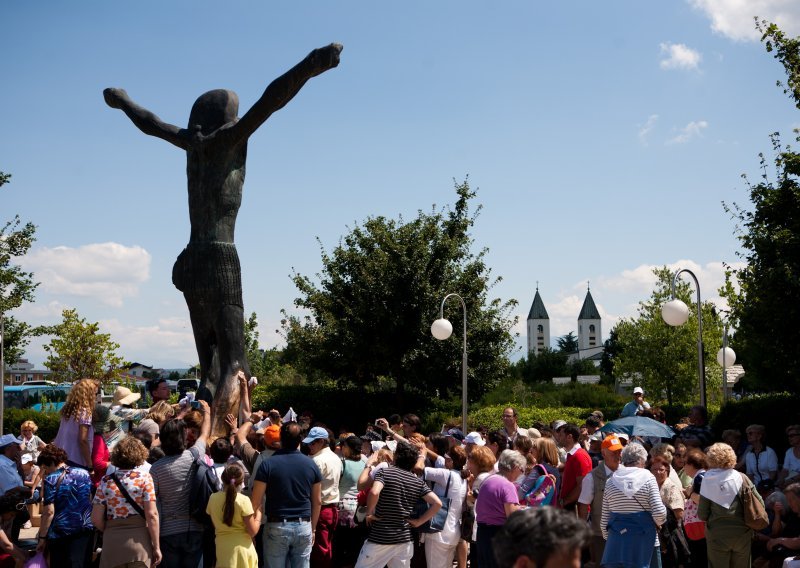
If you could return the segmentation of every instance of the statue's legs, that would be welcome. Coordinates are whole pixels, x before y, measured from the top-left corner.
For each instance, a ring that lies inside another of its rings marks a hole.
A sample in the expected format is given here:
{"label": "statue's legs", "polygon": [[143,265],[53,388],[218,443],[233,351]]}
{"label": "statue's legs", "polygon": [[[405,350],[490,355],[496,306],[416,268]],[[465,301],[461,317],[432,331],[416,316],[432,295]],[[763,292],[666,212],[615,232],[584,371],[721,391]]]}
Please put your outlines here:
{"label": "statue's legs", "polygon": [[214,326],[217,339],[217,349],[220,378],[214,396],[214,425],[219,424],[224,430],[225,426],[225,415],[230,413],[238,417],[240,402],[240,390],[238,380],[236,376],[239,370],[243,370],[247,378],[250,379],[250,371],[245,352],[244,329],[244,311],[242,307],[234,305],[222,305],[218,311]]}
{"label": "statue's legs", "polygon": [[217,386],[218,373],[214,373],[213,366],[214,352],[216,344],[213,322],[213,318],[209,317],[209,307],[203,303],[191,299],[184,294],[190,314],[190,318],[200,365],[201,377],[200,387],[196,395],[198,399],[204,400],[211,406]]}

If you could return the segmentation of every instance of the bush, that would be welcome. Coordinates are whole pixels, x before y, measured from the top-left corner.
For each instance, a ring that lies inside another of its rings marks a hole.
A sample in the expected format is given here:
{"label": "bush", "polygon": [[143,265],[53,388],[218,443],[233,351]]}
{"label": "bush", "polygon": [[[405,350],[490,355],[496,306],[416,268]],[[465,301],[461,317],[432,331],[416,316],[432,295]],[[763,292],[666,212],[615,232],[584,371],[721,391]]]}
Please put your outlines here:
{"label": "bush", "polygon": [[502,415],[505,408],[513,406],[518,414],[518,423],[521,428],[531,427],[536,421],[548,424],[555,420],[563,420],[577,424],[582,425],[593,408],[583,408],[571,406],[545,407],[530,407],[516,406],[512,404],[486,406],[469,413],[469,421],[470,431],[482,426],[492,430],[502,428]]}
{"label": "bush", "polygon": [[741,430],[744,440],[744,429],[751,424],[760,424],[766,427],[766,444],[775,450],[781,461],[788,445],[784,432],[787,425],[800,423],[797,410],[800,403],[800,396],[793,393],[784,392],[750,396],[738,401],[730,401],[725,404],[711,422],[712,430],[718,440],[723,430],[728,429]]}
{"label": "bush", "polygon": [[13,409],[9,408],[4,410],[3,423],[3,432],[7,434],[20,435],[20,426],[24,421],[31,420],[37,424],[38,428],[37,436],[47,443],[51,442],[57,434],[60,422],[60,414],[57,412],[41,412],[29,409]]}

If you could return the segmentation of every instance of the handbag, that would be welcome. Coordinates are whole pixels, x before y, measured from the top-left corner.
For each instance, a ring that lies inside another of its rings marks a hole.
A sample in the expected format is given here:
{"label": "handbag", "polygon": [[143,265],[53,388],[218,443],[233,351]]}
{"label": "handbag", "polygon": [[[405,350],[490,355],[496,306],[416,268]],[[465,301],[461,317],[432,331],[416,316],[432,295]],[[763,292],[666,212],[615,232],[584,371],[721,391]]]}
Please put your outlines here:
{"label": "handbag", "polygon": [[683,520],[684,524],[684,531],[688,539],[695,541],[704,539],[705,535],[706,523],[697,516],[698,506],[691,498],[686,499],[684,516]]}
{"label": "handbag", "polygon": [[675,515],[672,509],[667,508],[667,516],[665,521],[658,530],[658,535],[661,553],[665,561],[662,565],[669,566],[689,565],[691,559],[691,551],[685,536]]}
{"label": "handbag", "polygon": [[740,472],[743,479],[743,483],[740,492],[740,496],[743,507],[744,521],[747,526],[755,531],[761,531],[769,525],[769,521],[767,513],[763,503],[759,496],[754,495],[754,486],[748,477],[744,474]]}
{"label": "handbag", "polygon": [[[433,533],[440,532],[444,527],[450,507],[451,498],[447,497],[453,473],[451,471],[448,476],[448,480],[446,485],[445,496],[440,498],[442,504],[441,507],[431,519],[417,528],[422,533]],[[426,513],[430,506],[426,501],[420,499],[416,504],[410,518],[414,519],[419,518]],[[431,483],[435,486],[435,481]]]}

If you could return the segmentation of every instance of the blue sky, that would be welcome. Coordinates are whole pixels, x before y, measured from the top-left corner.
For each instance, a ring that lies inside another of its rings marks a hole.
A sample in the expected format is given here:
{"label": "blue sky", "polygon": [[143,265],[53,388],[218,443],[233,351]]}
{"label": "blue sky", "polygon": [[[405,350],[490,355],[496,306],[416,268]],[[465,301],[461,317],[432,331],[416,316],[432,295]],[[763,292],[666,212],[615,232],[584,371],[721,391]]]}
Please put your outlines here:
{"label": "blue sky", "polygon": [[[348,229],[370,215],[405,216],[454,201],[453,180],[468,176],[483,208],[474,232],[477,247],[489,247],[488,263],[502,280],[494,295],[517,300],[524,321],[537,283],[552,320],[552,337],[574,330],[588,280],[604,321],[603,336],[620,317],[631,316],[652,287],[651,266],[664,264],[696,269],[704,297],[713,298],[722,279],[722,262],[735,263],[738,245],[721,201],[748,201],[741,174],[758,177],[758,152],[770,152],[769,133],[782,131],[786,140],[800,121],[796,110],[775,84],[784,71],[762,47],[752,25],[754,14],[778,21],[791,35],[800,35],[800,5],[784,0],[757,0],[744,8],[734,0],[675,0],[671,2],[430,2],[378,3],[143,1],[127,7],[109,3],[5,2],[0,9],[3,22],[1,170],[13,173],[12,183],[0,191],[0,220],[16,214],[38,225],[38,242],[22,263],[42,282],[35,302],[16,313],[31,323],[56,323],[63,307],[71,307],[112,334],[125,358],[168,368],[196,363],[187,308],[170,281],[171,266],[189,237],[184,153],[137,130],[122,113],[103,104],[102,88],[116,86],[166,121],[184,127],[193,101],[206,90],[225,87],[240,94],[240,115],[260,96],[267,84],[315,48],[335,41],[344,44],[340,67],[314,79],[250,139],[243,205],[238,217],[236,239],[242,263],[245,310],[258,312],[264,345],[276,345],[281,307],[291,310],[296,291],[289,278],[293,269],[313,276],[321,267],[317,235],[329,250]],[[40,344],[32,344],[27,356],[38,365],[45,359]]]}

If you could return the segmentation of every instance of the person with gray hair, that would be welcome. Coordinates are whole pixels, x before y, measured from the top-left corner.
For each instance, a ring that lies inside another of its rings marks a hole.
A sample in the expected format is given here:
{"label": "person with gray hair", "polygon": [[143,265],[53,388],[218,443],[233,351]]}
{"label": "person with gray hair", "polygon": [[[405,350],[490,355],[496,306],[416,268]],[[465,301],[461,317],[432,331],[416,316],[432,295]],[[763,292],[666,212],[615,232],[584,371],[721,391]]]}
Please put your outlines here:
{"label": "person with gray hair", "polygon": [[494,553],[498,568],[526,568],[532,566],[539,568],[580,568],[581,550],[588,544],[590,532],[588,526],[569,512],[550,507],[524,509],[513,513],[494,539]]}
{"label": "person with gray hair", "polygon": [[621,464],[606,483],[602,506],[601,525],[602,536],[607,540],[602,559],[602,566],[660,567],[660,551],[656,528],[666,521],[666,509],[660,497],[657,481],[651,472],[644,469],[647,459],[647,451],[639,444],[629,444],[621,451]]}
{"label": "person with gray hair", "polygon": [[477,535],[476,546],[478,558],[478,565],[482,568],[493,568],[497,566],[492,547],[492,541],[496,533],[500,531],[509,516],[520,507],[517,490],[513,482],[523,474],[527,462],[525,457],[517,451],[511,450],[504,450],[500,455],[498,461],[498,473],[489,476],[481,485],[475,508],[477,527]]}

